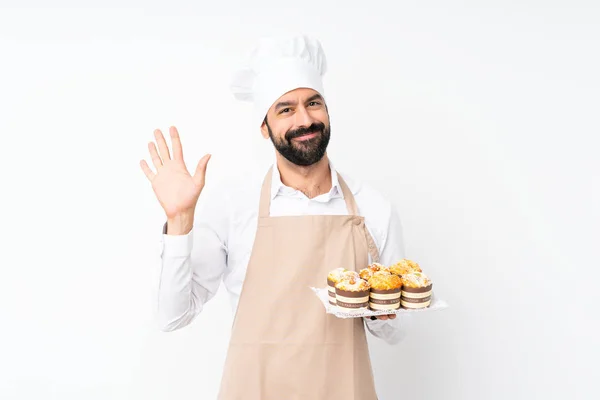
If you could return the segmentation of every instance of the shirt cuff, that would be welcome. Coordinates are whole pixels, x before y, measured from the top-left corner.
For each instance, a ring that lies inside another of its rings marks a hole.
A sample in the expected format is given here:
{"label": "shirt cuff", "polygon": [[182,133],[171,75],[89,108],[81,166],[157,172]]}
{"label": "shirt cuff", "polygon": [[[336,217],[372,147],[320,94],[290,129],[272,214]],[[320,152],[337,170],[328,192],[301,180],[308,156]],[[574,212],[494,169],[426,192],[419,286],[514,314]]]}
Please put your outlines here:
{"label": "shirt cuff", "polygon": [[163,233],[161,240],[161,256],[169,258],[176,257],[188,257],[191,255],[193,244],[193,228],[188,234],[182,235],[168,235]]}
{"label": "shirt cuff", "polygon": [[389,320],[385,320],[377,319],[373,320],[369,317],[368,316],[365,320],[366,324],[372,329],[376,331],[380,331],[382,326],[389,325]]}

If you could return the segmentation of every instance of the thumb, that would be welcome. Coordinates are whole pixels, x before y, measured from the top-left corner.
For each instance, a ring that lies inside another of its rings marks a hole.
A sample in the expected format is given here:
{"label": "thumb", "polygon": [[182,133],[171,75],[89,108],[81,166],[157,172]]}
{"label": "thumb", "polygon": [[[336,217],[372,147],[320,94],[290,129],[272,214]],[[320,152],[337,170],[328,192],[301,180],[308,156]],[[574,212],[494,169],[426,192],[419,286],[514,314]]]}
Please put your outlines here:
{"label": "thumb", "polygon": [[200,159],[193,177],[194,182],[198,185],[202,187],[204,186],[207,164],[212,155],[208,154],[206,155]]}

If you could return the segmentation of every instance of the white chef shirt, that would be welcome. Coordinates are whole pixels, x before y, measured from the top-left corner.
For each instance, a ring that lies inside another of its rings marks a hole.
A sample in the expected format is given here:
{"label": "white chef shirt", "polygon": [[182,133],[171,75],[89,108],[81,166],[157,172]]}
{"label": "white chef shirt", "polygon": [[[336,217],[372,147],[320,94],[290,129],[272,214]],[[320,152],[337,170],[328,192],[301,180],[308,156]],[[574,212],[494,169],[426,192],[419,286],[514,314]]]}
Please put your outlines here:
{"label": "white chef shirt", "polygon": [[[204,306],[216,293],[222,280],[229,294],[233,315],[236,311],[256,232],[260,193],[264,176],[247,179],[240,185],[228,185],[218,189],[205,199],[203,194],[196,210],[193,230],[186,235],[168,235],[163,232],[160,243],[162,264],[158,294],[158,319],[162,331],[172,331],[188,325],[200,313]],[[342,175],[355,198],[360,216],[365,216],[365,225],[371,234],[380,254],[380,263],[390,266],[405,257],[401,223],[393,205],[374,189]],[[282,184],[276,163],[273,168],[270,211],[270,216],[313,215],[344,215],[348,213],[342,191],[333,165],[330,161],[332,187],[329,192],[310,199],[301,192]],[[408,315],[399,316],[393,320],[376,320],[364,319],[368,330],[375,336],[391,344],[398,343],[405,335]]]}

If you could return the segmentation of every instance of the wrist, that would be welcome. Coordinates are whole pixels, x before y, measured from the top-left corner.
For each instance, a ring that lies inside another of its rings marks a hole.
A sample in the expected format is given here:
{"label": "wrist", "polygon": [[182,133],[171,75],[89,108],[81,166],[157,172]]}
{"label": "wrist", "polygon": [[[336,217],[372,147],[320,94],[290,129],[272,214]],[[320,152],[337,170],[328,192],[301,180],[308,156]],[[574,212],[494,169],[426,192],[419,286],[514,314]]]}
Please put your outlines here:
{"label": "wrist", "polygon": [[193,229],[194,213],[183,213],[174,216],[167,219],[167,225],[166,234],[171,235],[186,235]]}

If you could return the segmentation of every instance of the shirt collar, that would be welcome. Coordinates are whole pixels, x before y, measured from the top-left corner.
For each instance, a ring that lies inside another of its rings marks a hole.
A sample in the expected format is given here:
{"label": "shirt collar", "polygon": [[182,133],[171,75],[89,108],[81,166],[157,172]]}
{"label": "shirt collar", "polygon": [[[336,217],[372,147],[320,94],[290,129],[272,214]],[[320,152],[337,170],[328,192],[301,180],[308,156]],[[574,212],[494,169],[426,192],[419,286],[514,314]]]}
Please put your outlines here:
{"label": "shirt collar", "polygon": [[[281,192],[286,191],[294,191],[294,189],[284,185],[281,180],[280,173],[277,166],[276,160],[273,165],[272,179],[271,186],[271,201]],[[331,175],[332,187],[329,193],[331,198],[336,197],[344,198],[343,192],[341,186],[339,182],[338,176],[336,171],[330,159],[329,164]]]}

